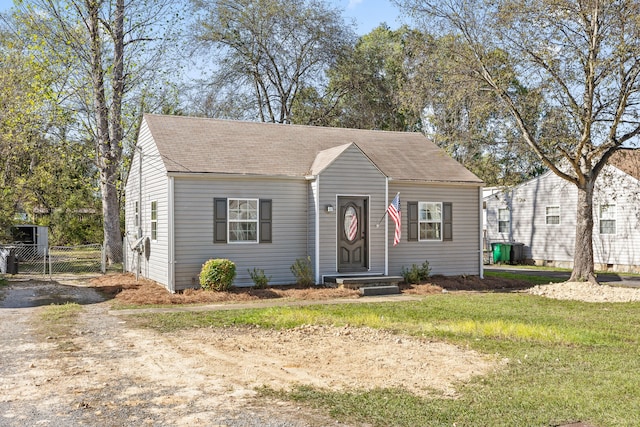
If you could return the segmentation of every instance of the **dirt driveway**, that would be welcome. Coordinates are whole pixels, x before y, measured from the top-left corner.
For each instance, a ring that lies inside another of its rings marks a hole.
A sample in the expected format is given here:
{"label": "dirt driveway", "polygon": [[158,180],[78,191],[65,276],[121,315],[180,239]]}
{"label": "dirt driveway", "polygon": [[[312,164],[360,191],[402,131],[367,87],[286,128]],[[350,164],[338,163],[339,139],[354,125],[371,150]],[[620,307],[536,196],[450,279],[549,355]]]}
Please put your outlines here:
{"label": "dirt driveway", "polygon": [[[473,352],[442,343],[419,340],[367,329],[309,326],[283,332],[252,328],[224,328],[196,329],[167,334],[134,327],[125,315],[109,315],[110,305],[94,289],[41,282],[12,282],[0,292],[0,426],[70,426],[89,425],[112,426],[317,426],[340,425],[324,414],[287,402],[271,401],[257,396],[255,388],[265,385],[275,389],[286,389],[296,384],[305,384],[333,389],[388,387],[404,387],[421,396],[456,396],[456,384],[496,368],[496,362]],[[76,301],[82,304],[82,314],[68,336],[47,335],[39,317],[43,305],[62,300]]]}

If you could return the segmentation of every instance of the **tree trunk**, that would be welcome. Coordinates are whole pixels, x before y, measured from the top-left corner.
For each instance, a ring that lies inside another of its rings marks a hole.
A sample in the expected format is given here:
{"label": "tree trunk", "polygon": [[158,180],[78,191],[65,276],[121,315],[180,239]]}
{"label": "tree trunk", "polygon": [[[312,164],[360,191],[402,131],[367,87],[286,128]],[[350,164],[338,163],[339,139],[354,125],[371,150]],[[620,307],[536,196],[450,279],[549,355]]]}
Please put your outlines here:
{"label": "tree trunk", "polygon": [[99,10],[101,2],[93,0],[87,0],[86,5],[89,17],[88,24],[91,42],[92,76],[96,125],[97,164],[100,174],[100,183],[102,203],[105,255],[109,264],[121,262],[123,258],[122,239],[120,232],[120,208],[117,187],[117,174],[122,152],[121,143],[122,138],[121,115],[121,105],[123,86],[122,74],[123,70],[123,32],[124,0],[118,0],[116,4],[116,17],[115,28],[112,34],[114,42],[113,88],[111,117],[106,99],[105,82],[105,73],[102,62],[103,34],[100,27]]}
{"label": "tree trunk", "polygon": [[117,176],[117,168],[109,168],[100,172],[101,178],[102,206],[105,253],[109,264],[121,262],[123,258],[122,239],[120,228],[120,213],[118,191],[116,184]]}
{"label": "tree trunk", "polygon": [[588,281],[593,283],[597,283],[594,271],[593,238],[592,240],[594,223],[593,216],[593,198],[595,179],[589,181],[583,186],[578,186],[577,216],[576,221],[576,232],[574,258],[574,267],[569,281]]}

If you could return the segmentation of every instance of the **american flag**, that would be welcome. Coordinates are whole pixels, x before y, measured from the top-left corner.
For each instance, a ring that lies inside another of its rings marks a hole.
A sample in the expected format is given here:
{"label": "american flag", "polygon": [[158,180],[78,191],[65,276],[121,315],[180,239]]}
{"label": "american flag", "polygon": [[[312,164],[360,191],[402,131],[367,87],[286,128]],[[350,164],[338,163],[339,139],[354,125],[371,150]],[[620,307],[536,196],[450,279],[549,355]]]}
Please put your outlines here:
{"label": "american flag", "polygon": [[400,242],[401,232],[401,211],[399,194],[398,192],[387,209],[387,212],[392,219],[395,223],[395,228],[394,241],[393,245],[396,246]]}

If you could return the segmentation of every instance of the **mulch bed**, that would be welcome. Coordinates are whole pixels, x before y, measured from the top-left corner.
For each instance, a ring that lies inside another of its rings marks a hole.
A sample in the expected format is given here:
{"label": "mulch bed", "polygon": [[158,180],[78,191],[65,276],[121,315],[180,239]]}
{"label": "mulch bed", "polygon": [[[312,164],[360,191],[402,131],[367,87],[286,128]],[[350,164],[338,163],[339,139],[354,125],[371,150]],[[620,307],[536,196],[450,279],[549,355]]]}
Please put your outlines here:
{"label": "mulch bed", "polygon": [[[308,287],[290,286],[274,286],[267,289],[235,288],[227,292],[217,292],[189,289],[180,293],[172,294],[162,286],[153,281],[141,278],[137,280],[133,274],[119,274],[103,276],[92,280],[91,285],[96,288],[109,298],[113,298],[118,302],[125,305],[199,304],[233,302],[246,302],[265,299],[284,298],[303,300],[322,300],[338,298],[357,298],[361,295],[358,290],[339,288],[332,288],[321,286]],[[432,276],[427,283],[407,285],[400,285],[401,293],[412,295],[424,295],[440,293],[444,290],[451,291],[501,291],[518,290],[527,288],[532,286],[528,282],[500,278],[492,278],[480,279],[476,276]]]}

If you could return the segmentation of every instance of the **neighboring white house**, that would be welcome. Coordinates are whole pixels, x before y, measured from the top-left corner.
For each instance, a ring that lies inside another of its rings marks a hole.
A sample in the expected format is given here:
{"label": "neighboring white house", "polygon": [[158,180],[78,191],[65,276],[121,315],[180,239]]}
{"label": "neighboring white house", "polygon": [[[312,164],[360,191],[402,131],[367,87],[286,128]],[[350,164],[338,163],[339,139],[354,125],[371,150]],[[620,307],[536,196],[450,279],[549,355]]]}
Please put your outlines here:
{"label": "neighboring white house", "polygon": [[[402,268],[429,261],[433,275],[482,275],[481,220],[482,182],[421,134],[258,123],[175,116],[144,115],[126,187],[126,237],[129,244],[126,267],[175,291],[198,286],[198,276],[203,263],[210,258],[228,258],[237,264],[236,286],[253,285],[248,270],[263,269],[271,284],[290,284],[296,282],[290,268],[297,259],[310,257],[316,283],[323,283],[325,277],[341,275],[400,275]],[[398,191],[401,199],[402,238],[398,246],[393,245],[395,224],[384,213]],[[139,257],[136,247],[144,250]]]}
{"label": "neighboring white house", "polygon": [[[484,198],[486,209],[486,236],[488,243],[517,242],[524,244],[524,259],[537,264],[572,267],[575,241],[577,190],[574,185],[560,178],[550,171],[540,176],[515,187],[489,195]],[[593,236],[594,260],[597,269],[610,269],[618,271],[640,271],[640,150],[625,149],[615,153],[603,170],[596,183],[593,206],[594,222]]]}

